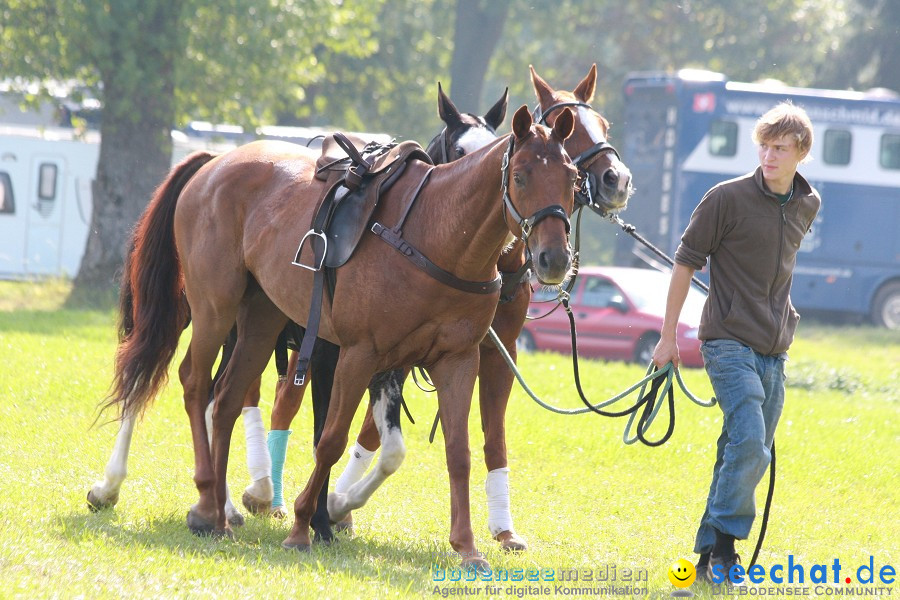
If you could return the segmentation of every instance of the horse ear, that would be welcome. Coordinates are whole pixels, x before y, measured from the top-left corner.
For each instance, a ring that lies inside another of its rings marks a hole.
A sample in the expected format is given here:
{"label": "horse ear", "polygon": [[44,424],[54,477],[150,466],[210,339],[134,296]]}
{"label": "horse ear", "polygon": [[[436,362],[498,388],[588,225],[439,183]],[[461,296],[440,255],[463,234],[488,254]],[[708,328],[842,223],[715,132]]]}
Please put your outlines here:
{"label": "horse ear", "polygon": [[553,95],[554,91],[545,80],[538,75],[531,64],[529,67],[531,73],[531,77],[536,96],[541,106],[548,107],[554,103]]}
{"label": "horse ear", "polygon": [[448,124],[455,121],[459,121],[461,117],[457,108],[447,95],[443,92],[442,87],[440,82],[438,82],[438,109],[441,120]]}
{"label": "horse ear", "polygon": [[589,72],[585,77],[578,85],[573,92],[574,96],[581,102],[590,103],[594,95],[595,91],[597,75],[597,67],[595,62]]}
{"label": "horse ear", "polygon": [[508,86],[503,95],[489,110],[484,116],[485,121],[492,129],[497,130],[504,121],[508,104]]}
{"label": "horse ear", "polygon": [[527,105],[522,105],[516,112],[513,117],[512,126],[513,133],[516,137],[516,139],[521,139],[527,136],[531,132],[531,128],[533,124],[533,119]]}
{"label": "horse ear", "polygon": [[553,134],[563,141],[569,137],[572,133],[574,128],[574,115],[567,106],[561,112],[555,121],[553,127]]}

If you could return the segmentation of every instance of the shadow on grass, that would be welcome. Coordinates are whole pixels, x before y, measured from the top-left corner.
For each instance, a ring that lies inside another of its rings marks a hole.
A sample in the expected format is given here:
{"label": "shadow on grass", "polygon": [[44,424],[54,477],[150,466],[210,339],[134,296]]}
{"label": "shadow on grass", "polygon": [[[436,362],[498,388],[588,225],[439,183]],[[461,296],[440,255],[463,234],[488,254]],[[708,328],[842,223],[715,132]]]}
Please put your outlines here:
{"label": "shadow on grass", "polygon": [[254,565],[334,572],[363,581],[380,581],[404,590],[430,584],[432,564],[442,561],[446,552],[420,545],[404,544],[396,545],[375,540],[338,534],[338,541],[330,545],[314,543],[310,552],[282,549],[281,543],[289,531],[281,522],[264,518],[249,517],[245,526],[234,529],[235,539],[193,535],[187,528],[185,518],[174,513],[144,522],[122,521],[114,508],[92,513],[85,507],[83,512],[73,512],[59,517],[59,537],[75,545],[86,546],[101,538],[105,547],[119,547],[124,555],[129,548],[162,549],[174,554],[203,559],[209,558],[233,560],[235,565]]}

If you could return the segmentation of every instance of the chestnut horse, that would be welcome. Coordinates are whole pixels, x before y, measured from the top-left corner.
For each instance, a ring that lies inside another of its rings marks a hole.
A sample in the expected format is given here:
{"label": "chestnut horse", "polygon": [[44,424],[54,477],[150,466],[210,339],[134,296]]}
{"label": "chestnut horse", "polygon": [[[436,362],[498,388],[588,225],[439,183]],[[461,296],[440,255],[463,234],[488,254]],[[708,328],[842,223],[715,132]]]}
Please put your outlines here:
{"label": "chestnut horse", "polygon": [[[279,381],[272,413],[269,446],[271,453],[271,477],[263,479],[254,478],[243,494],[243,505],[252,513],[270,513],[278,518],[286,515],[281,494],[283,465],[285,461],[290,424],[298,412],[309,380],[332,381],[337,357],[337,349],[325,350],[327,342],[318,341],[310,367],[310,376],[303,385],[297,386],[290,380]],[[496,131],[505,119],[508,99],[508,89],[483,116],[460,112],[438,83],[438,113],[445,126],[430,142],[425,150],[435,165],[454,161],[483,147],[497,137]],[[357,442],[376,449],[379,445],[378,432],[369,409]],[[314,414],[320,414],[323,404],[326,408],[331,386],[313,384]],[[388,374],[389,380],[382,377],[378,381],[402,387],[406,371],[398,370]],[[286,373],[293,373],[296,369],[296,353],[292,353]],[[313,525],[317,533],[327,538],[331,535],[319,530],[315,519]],[[315,441],[321,432],[321,423],[315,422]],[[348,521],[339,525],[342,530],[351,527]],[[230,340],[224,352],[229,353],[234,341]],[[377,387],[373,393],[375,398],[380,396],[381,388]],[[258,405],[259,395],[257,391],[252,405]],[[346,476],[341,479],[353,484],[358,477],[351,481]],[[369,465],[367,460],[361,470]],[[326,510],[323,502],[320,510]],[[351,449],[351,458],[356,453]],[[328,524],[326,512],[324,522]]]}
{"label": "chestnut horse", "polygon": [[[438,114],[446,126],[434,137],[425,150],[435,164],[449,162],[478,149],[496,138],[496,130],[502,123],[507,111],[508,89],[483,116],[460,112],[438,84]],[[280,468],[275,470],[269,458],[258,408],[260,396],[258,382],[245,399],[243,414],[246,437],[248,467],[252,480],[243,493],[243,503],[251,513],[265,513],[270,510],[273,494],[273,479],[277,476],[279,481],[276,485],[280,488]],[[112,451],[104,470],[104,478],[93,485],[87,496],[87,505],[93,511],[114,506],[118,501],[121,487],[127,475],[127,466],[133,432],[136,424],[135,415],[124,415]],[[279,429],[276,424],[284,424],[280,429],[286,429],[298,410],[305,386],[295,386],[288,380],[279,383],[275,410],[272,416],[272,429]],[[126,264],[120,298],[120,338],[129,334],[132,327],[132,302],[128,268]],[[231,526],[241,526],[245,520],[233,504],[226,488],[226,513]],[[369,413],[366,422],[368,439],[374,439],[373,445],[378,445],[378,433]],[[215,381],[220,377],[231,351],[227,344]],[[206,413],[208,433],[212,433],[212,402]],[[325,378],[333,377],[334,360],[329,367],[323,365]],[[272,511],[279,517],[285,513]]]}
{"label": "chestnut horse", "polygon": [[[573,91],[555,90],[531,68],[532,83],[539,102],[538,112],[548,123],[554,123],[561,110],[571,106],[576,117],[573,134],[565,141],[565,149],[574,159],[580,172],[581,186],[575,202],[602,214],[614,213],[625,208],[632,192],[631,175],[608,140],[609,122],[590,106],[596,87],[597,70],[595,63]],[[511,513],[505,428],[505,414],[514,378],[499,350],[489,338],[480,344],[479,383],[479,398],[484,438],[484,451],[487,474],[485,485],[488,507],[488,529],[504,550],[527,550],[527,542],[515,532]],[[505,292],[491,325],[513,359],[517,357],[516,341],[524,324],[532,292],[529,282],[525,278],[514,279],[526,263],[523,243],[517,242],[510,250],[502,254],[498,262],[499,271],[512,279],[512,286]],[[397,405],[404,375],[395,373],[391,378],[379,380],[385,386],[380,390],[376,387],[371,393],[373,397],[395,394],[388,405]],[[378,433],[368,418],[359,439],[364,449],[375,450],[379,445]],[[351,519],[336,505],[346,506],[346,498],[338,499],[345,490],[337,489],[328,505],[332,520]],[[353,474],[353,480],[346,481],[349,472],[341,476],[338,488],[345,487],[359,477],[359,472]],[[278,411],[285,400],[280,389],[274,410]],[[290,401],[298,405],[299,398]]]}
{"label": "chestnut horse", "polygon": [[[333,296],[322,304],[319,336],[341,346],[330,405],[311,477],[295,503],[295,522],[283,546],[308,550],[310,520],[325,477],[344,450],[353,414],[374,373],[417,365],[427,368],[436,386],[451,488],[451,545],[470,565],[487,566],[475,547],[470,518],[468,488],[470,465],[467,419],[478,368],[478,347],[492,321],[498,297],[496,263],[511,237],[520,237],[535,257],[534,270],[539,280],[553,286],[563,281],[572,265],[568,236],[577,171],[562,146],[575,124],[571,111],[563,108],[551,129],[535,123],[524,105],[514,114],[512,134],[456,162],[435,167],[414,160],[376,206],[371,236],[365,234],[349,261],[338,271]],[[249,387],[263,371],[277,337],[289,319],[305,326],[313,299],[313,270],[291,267],[298,243],[306,234],[327,184],[314,178],[317,154],[297,145],[264,141],[249,144],[219,156],[198,151],[173,169],[153,197],[136,230],[130,280],[133,291],[134,329],[119,344],[110,404],[118,405],[120,415],[140,414],[162,385],[178,342],[189,304],[193,323],[191,342],[179,371],[192,432],[199,499],[187,515],[191,531],[231,535],[225,512],[225,479],[231,433]],[[212,450],[208,442],[204,416],[215,359],[235,321],[239,332],[233,358],[217,386]],[[402,237],[401,247],[419,253],[417,262],[388,245],[386,231]],[[393,435],[383,452],[403,458],[402,436]]]}

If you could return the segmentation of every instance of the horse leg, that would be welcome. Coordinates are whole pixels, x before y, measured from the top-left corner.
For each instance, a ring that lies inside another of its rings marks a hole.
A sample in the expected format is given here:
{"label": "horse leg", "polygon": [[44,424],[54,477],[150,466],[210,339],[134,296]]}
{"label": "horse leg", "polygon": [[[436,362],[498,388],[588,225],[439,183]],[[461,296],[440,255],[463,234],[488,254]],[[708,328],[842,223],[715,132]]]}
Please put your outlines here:
{"label": "horse leg", "polygon": [[[502,549],[509,551],[523,551],[527,549],[527,543],[514,530],[510,507],[509,472],[505,434],[505,414],[513,382],[513,375],[500,352],[492,343],[480,346],[479,387],[479,398],[484,438],[484,454],[487,471],[485,486],[488,509],[488,528],[493,538],[500,542]],[[511,356],[515,359],[515,341],[511,344],[505,344]]]}
{"label": "horse leg", "polygon": [[345,520],[350,511],[362,507],[382,483],[398,469],[404,459],[406,452],[400,425],[400,411],[402,400],[402,385],[406,374],[402,369],[375,374],[370,384],[371,411],[383,445],[376,467],[366,476],[343,492],[336,491],[328,496],[328,512],[332,519],[339,522]]}
{"label": "horse leg", "polygon": [[103,481],[95,483],[87,496],[88,508],[93,512],[109,507],[113,507],[118,501],[120,487],[127,475],[127,462],[136,418],[130,414],[126,414],[122,420],[116,438],[112,454],[106,466]]}
{"label": "horse leg", "polygon": [[[348,450],[348,462],[335,485],[335,493],[346,493],[350,487],[361,479],[368,469],[381,443],[377,426],[372,413],[372,404],[370,400],[354,447]],[[333,524],[335,531],[340,532],[344,531],[351,535],[354,533],[352,512],[347,512],[345,518]]]}
{"label": "horse leg", "polygon": [[[237,331],[236,327],[232,327],[222,348],[222,355],[215,374],[212,381],[208,397],[208,403],[205,414],[207,432],[210,444],[212,443],[212,415],[214,403],[214,390],[218,382],[223,376],[234,349],[237,337]],[[225,508],[229,523],[234,527],[243,526],[244,522],[243,516],[233,505],[228,488],[226,486],[226,504]]]}
{"label": "horse leg", "polygon": [[349,350],[342,348],[335,374],[334,384],[323,431],[315,451],[316,458],[313,471],[305,487],[294,502],[295,520],[289,535],[281,545],[286,548],[304,551],[310,549],[310,539],[309,530],[312,516],[316,509],[318,497],[330,470],[340,457],[346,447],[349,429],[356,410],[374,370],[371,364],[371,353],[369,349]]}
{"label": "horse leg", "polygon": [[[248,470],[252,483],[245,488],[242,498],[242,503],[251,514],[266,514],[270,512],[274,492],[272,478],[272,464],[266,441],[266,436],[259,407],[261,379],[257,378],[252,384],[244,400],[242,415],[245,433]],[[225,510],[228,512],[228,503]]]}
{"label": "horse leg", "polygon": [[217,508],[216,531],[231,532],[226,520],[225,506],[227,497],[226,477],[231,438],[234,425],[252,385],[258,380],[268,362],[277,337],[287,319],[259,289],[247,291],[240,307],[237,320],[239,334],[233,356],[215,390],[216,400],[213,421],[212,455],[215,472],[215,493]]}
{"label": "horse leg", "polygon": [[283,470],[286,459],[288,440],[292,432],[290,428],[292,422],[300,408],[306,388],[310,380],[308,376],[302,386],[295,386],[292,375],[296,370],[298,352],[291,352],[287,370],[287,378],[277,383],[275,399],[271,419],[271,425],[267,445],[271,459],[271,474],[273,489],[273,496],[271,504],[271,515],[277,518],[287,517],[283,496]]}
{"label": "horse leg", "polygon": [[215,476],[205,416],[209,392],[212,381],[211,370],[221,343],[234,322],[234,316],[221,318],[216,321],[206,318],[195,308],[192,315],[194,335],[179,369],[179,375],[184,391],[184,406],[190,422],[195,462],[194,480],[199,496],[198,502],[188,511],[187,522],[189,529],[196,534],[208,534],[213,532],[217,513],[214,488]]}
{"label": "horse leg", "polygon": [[479,360],[479,353],[477,347],[458,354],[444,357],[428,369],[438,393],[440,419],[445,443],[445,452],[450,484],[451,508],[451,521],[450,542],[452,547],[462,558],[463,567],[485,570],[490,567],[475,545],[471,522],[469,490],[469,481],[471,462],[468,434],[468,419]]}
{"label": "horse leg", "polygon": [[[333,389],[334,372],[339,356],[340,348],[336,345],[320,338],[316,343],[310,366],[310,376],[312,388],[314,423],[313,446],[318,446],[324,427],[330,402],[330,395]],[[316,510],[311,520],[311,525],[315,533],[315,542],[330,543],[334,541],[334,536],[331,526],[327,506],[327,501],[330,475],[330,471],[319,493],[316,505]]]}

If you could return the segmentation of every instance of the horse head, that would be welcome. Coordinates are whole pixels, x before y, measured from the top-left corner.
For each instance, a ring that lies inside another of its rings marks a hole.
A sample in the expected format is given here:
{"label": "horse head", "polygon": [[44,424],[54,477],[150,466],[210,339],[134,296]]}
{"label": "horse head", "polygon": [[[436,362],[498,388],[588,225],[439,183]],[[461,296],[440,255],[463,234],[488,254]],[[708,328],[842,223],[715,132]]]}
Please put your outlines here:
{"label": "horse head", "polygon": [[579,203],[584,204],[600,214],[614,213],[624,209],[632,192],[631,173],[608,140],[609,122],[589,105],[595,93],[597,70],[595,63],[587,75],[572,92],[555,90],[530,67],[532,82],[539,103],[536,118],[551,127],[557,117],[557,112],[568,106],[574,110],[576,125],[573,134],[566,143],[566,148],[578,168],[581,180],[576,199]]}
{"label": "horse head", "polygon": [[578,175],[576,169],[564,148],[565,141],[573,133],[574,121],[572,113],[566,108],[559,113],[551,128],[534,123],[528,108],[524,105],[514,114],[509,147],[503,161],[504,216],[512,217],[518,229],[510,223],[510,230],[525,242],[526,251],[531,253],[535,272],[540,282],[549,285],[555,285],[563,281],[571,266],[572,255],[568,240],[570,225],[568,217],[574,208],[574,188]]}
{"label": "horse head", "polygon": [[450,99],[443,91],[440,83],[438,83],[438,114],[446,126],[429,144],[426,151],[436,164],[448,163],[483,147],[497,137],[496,130],[502,123],[505,118],[508,100],[508,88],[497,102],[482,117],[469,113],[461,113]]}

